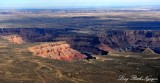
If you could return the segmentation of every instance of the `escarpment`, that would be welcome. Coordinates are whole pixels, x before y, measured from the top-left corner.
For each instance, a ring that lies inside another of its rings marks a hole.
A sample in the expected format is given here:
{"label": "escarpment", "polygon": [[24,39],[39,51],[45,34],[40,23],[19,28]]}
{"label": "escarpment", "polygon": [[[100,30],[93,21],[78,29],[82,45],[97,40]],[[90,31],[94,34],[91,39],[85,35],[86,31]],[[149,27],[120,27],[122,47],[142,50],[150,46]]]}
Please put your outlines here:
{"label": "escarpment", "polygon": [[[25,42],[49,42],[66,41],[70,46],[70,47],[83,53],[94,54],[103,54],[103,51],[110,51],[111,49],[121,51],[130,51],[135,52],[139,51],[139,46],[148,47],[149,47],[157,53],[160,53],[160,31],[139,30],[110,30],[102,32],[94,31],[94,29],[89,31],[93,32],[97,32],[96,33],[90,34],[74,32],[72,30],[77,31],[80,29],[68,29],[42,28],[25,28],[19,29],[13,28],[15,29],[6,29],[0,30],[0,35],[9,35],[16,34],[23,38],[24,41],[25,39]],[[14,36],[13,40],[17,43],[15,38]],[[100,46],[100,47],[97,46],[101,45]],[[140,51],[141,53],[141,48]]]}
{"label": "escarpment", "polygon": [[158,31],[148,31],[146,30],[142,31],[130,30],[122,31],[118,31],[114,30],[116,31],[108,31],[107,33],[100,36],[99,37],[99,38],[102,43],[107,45],[114,49],[122,50],[121,49],[124,51],[131,51],[140,46],[146,47],[159,48],[160,46],[160,42],[159,42],[160,40],[159,35],[160,37],[160,32]]}
{"label": "escarpment", "polygon": [[71,48],[69,44],[68,44],[64,41],[60,42],[56,42],[43,44],[35,46],[29,48],[29,51],[33,53],[34,55],[43,57],[48,58],[54,59],[67,61],[78,60],[86,58],[86,56],[75,50]]}

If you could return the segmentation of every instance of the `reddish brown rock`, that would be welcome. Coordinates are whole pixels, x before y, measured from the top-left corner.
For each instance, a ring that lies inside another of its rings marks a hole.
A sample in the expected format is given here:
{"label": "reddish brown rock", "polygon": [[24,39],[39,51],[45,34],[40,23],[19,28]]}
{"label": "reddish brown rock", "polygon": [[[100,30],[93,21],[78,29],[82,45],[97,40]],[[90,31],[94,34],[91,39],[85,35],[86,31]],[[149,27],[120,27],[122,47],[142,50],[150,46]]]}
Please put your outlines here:
{"label": "reddish brown rock", "polygon": [[23,39],[21,39],[23,38],[17,35],[11,35],[9,36],[5,36],[2,38],[6,39],[11,42],[16,44],[20,44],[24,43]]}
{"label": "reddish brown rock", "polygon": [[98,45],[98,48],[102,50],[107,52],[112,51],[114,50],[107,45],[102,43],[103,44]]}
{"label": "reddish brown rock", "polygon": [[48,43],[39,45],[32,47],[29,48],[29,52],[30,50],[34,55],[43,57],[48,58],[62,60],[66,61],[70,61],[75,60],[82,59],[86,58],[86,56],[75,50],[70,47],[70,45],[65,42],[55,42],[53,43]]}

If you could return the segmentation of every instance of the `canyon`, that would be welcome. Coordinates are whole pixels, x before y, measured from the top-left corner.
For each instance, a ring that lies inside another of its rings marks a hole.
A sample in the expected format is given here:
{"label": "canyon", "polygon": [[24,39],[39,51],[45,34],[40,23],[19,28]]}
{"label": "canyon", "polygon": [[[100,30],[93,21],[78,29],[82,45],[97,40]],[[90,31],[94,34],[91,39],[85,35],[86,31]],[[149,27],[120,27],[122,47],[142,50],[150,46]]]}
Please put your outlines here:
{"label": "canyon", "polygon": [[[9,41],[1,37],[0,38],[0,81],[4,83],[13,83],[11,82],[17,83],[22,82],[37,83],[53,83],[51,82],[60,83],[64,83],[62,82],[69,83],[95,83],[99,82],[104,83],[108,82],[111,83],[121,83],[125,82],[117,79],[120,75],[126,75],[128,76],[132,74],[145,76],[152,75],[154,79],[155,78],[154,82],[158,82],[160,74],[158,73],[160,73],[159,69],[160,69],[159,59],[160,59],[159,55],[155,53],[150,49],[146,49],[145,51],[141,52],[124,52],[110,51],[107,55],[94,55],[95,59],[88,59],[90,60],[82,59],[85,57],[80,57],[80,55],[83,56],[83,53],[82,55],[78,52],[70,48],[69,44],[63,41],[55,42],[31,42],[33,43],[26,42],[21,44],[17,44]],[[101,49],[106,50],[105,45],[101,43],[100,47]],[[53,50],[58,53],[65,53],[64,55],[60,56],[56,53],[52,53]],[[133,81],[129,80],[128,82],[130,83],[137,82],[146,82],[144,81]],[[74,57],[69,57],[69,55],[75,56],[74,60],[73,58]],[[49,53],[54,55],[48,55]],[[65,54],[70,54],[66,56]],[[58,57],[63,57],[59,59]],[[59,52],[57,52],[58,50],[59,48]],[[73,59],[72,61],[69,60]],[[81,59],[76,59],[79,58]]]}
{"label": "canyon", "polygon": [[[94,30],[90,31],[94,34],[88,34],[76,32],[73,32],[73,30],[75,31],[76,29],[67,29],[69,30],[64,29],[60,29],[42,28],[44,29],[38,28],[34,28],[18,29],[20,28],[15,29],[11,28],[13,29],[3,29],[3,33],[0,29],[1,35],[17,35],[19,36],[8,37],[13,39],[12,40],[10,39],[12,41],[16,43],[30,42],[54,42],[65,41],[74,49],[81,52],[81,53],[96,54],[107,54],[107,52],[112,50],[119,51],[126,51],[139,52],[137,51],[143,52],[141,51],[142,47],[144,49],[149,47],[157,53],[160,53],[160,40],[159,35],[160,37],[160,33],[159,31],[141,30],[108,30],[102,33],[100,32],[102,31],[96,31],[96,33],[93,32],[95,32]],[[13,40],[16,38],[16,37],[19,42]]]}
{"label": "canyon", "polygon": [[[159,83],[160,77],[160,28],[160,13],[159,9],[153,9],[147,10],[126,10],[128,9],[120,10],[96,9],[71,9],[67,10],[63,9],[46,9],[38,9],[6,10],[0,9],[0,82],[5,83],[72,83],[123,83],[126,82],[122,80],[118,80],[119,76],[124,75],[129,78],[132,75],[136,75],[145,77],[150,76],[156,79],[152,82],[156,82]],[[128,80],[127,83],[144,83],[147,81],[141,80]]]}

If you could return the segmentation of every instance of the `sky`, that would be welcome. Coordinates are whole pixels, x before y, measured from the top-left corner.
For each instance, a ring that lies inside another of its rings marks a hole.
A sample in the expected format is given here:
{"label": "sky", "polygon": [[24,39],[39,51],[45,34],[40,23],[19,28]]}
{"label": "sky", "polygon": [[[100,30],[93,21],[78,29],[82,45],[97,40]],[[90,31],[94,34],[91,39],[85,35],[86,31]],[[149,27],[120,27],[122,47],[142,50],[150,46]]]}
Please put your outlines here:
{"label": "sky", "polygon": [[0,0],[0,8],[47,8],[62,7],[85,7],[83,6],[88,7],[98,7],[107,6],[105,7],[114,6],[138,6],[136,5],[141,6],[156,5],[160,5],[160,0]]}

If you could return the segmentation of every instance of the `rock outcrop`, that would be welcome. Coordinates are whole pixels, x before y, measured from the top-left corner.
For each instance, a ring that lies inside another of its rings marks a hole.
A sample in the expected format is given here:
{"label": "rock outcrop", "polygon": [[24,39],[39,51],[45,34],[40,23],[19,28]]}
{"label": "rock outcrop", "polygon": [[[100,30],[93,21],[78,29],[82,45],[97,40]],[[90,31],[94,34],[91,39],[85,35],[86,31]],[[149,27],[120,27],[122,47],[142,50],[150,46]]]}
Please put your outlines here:
{"label": "rock outcrop", "polygon": [[16,44],[20,44],[24,43],[23,39],[21,39],[23,38],[17,35],[11,35],[9,36],[5,36],[2,38],[6,39],[11,42]]}
{"label": "rock outcrop", "polygon": [[48,58],[60,60],[69,61],[82,59],[86,58],[86,56],[75,50],[70,47],[70,45],[63,41],[61,42],[56,42],[43,44],[32,47],[29,48],[29,51],[33,52],[34,55],[43,57]]}
{"label": "rock outcrop", "polygon": [[103,44],[98,45],[98,48],[102,50],[107,52],[112,51],[114,50],[107,45],[102,43]]}
{"label": "rock outcrop", "polygon": [[96,35],[96,32],[93,36],[93,34],[83,34],[72,32],[73,30],[76,31],[76,30],[79,31],[79,29],[68,29],[42,28],[11,28],[13,29],[7,28],[3,28],[5,29],[0,29],[0,35],[8,35],[17,34],[25,40],[25,41],[30,42],[42,42],[61,41],[66,41],[71,47],[84,53],[95,54],[99,54],[103,53],[104,50],[101,50],[96,46],[102,43],[115,50],[122,52],[128,51],[135,52],[141,52],[145,49],[139,49],[139,46],[148,47],[152,47],[152,51],[153,49],[156,53],[160,53],[160,49],[156,49],[160,47],[160,31],[139,30],[109,30],[103,33],[99,33],[98,30]]}

